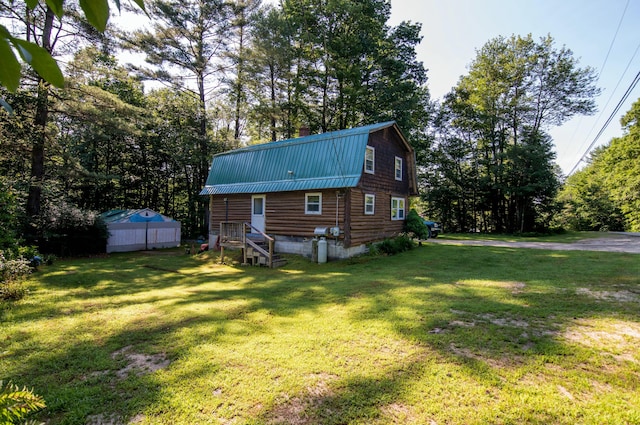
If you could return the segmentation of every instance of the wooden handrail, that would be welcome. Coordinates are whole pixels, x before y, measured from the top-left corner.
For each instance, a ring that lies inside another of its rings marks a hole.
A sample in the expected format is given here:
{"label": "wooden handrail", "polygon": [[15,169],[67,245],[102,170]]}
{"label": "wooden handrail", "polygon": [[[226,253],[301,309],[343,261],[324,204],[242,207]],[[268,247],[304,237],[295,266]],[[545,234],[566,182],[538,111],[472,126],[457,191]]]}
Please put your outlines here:
{"label": "wooden handrail", "polygon": [[[253,226],[248,222],[220,222],[221,261],[223,261],[224,255],[224,243],[241,243],[244,248],[244,262],[247,263],[247,247],[250,246],[255,250],[268,259],[268,267],[273,268],[273,262],[275,239]],[[250,233],[255,233],[261,235],[268,244],[268,251],[261,247],[254,241],[247,237],[247,228]]]}
{"label": "wooden handrail", "polygon": [[266,256],[270,256],[269,252],[264,249],[257,244],[253,241],[251,239],[247,239],[247,244],[251,246],[256,250]]}
{"label": "wooden handrail", "polygon": [[255,232],[261,235],[266,239],[270,241],[273,241],[274,239],[260,230],[256,228],[248,222],[244,222],[244,225],[249,227],[251,229],[257,231]]}
{"label": "wooden handrail", "polygon": [[[269,268],[273,268],[273,255],[274,239],[266,234],[262,231],[258,229],[253,226],[248,222],[244,222],[245,230],[247,226],[252,230],[254,230],[268,241],[269,250],[267,251],[260,247],[253,241],[246,238],[246,230],[244,235],[245,257],[246,255],[246,248],[247,244],[251,245],[255,249],[262,254],[266,256],[268,260],[268,264]],[[246,257],[245,260],[246,263]]]}

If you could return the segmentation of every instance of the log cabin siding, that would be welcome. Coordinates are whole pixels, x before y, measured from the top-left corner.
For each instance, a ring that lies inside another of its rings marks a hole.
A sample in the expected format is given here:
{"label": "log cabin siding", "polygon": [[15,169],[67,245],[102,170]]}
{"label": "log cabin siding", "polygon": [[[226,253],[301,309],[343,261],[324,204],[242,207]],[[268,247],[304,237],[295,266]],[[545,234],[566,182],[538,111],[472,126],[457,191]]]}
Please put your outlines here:
{"label": "log cabin siding", "polygon": [[[266,201],[266,224],[267,232],[271,234],[299,237],[313,237],[315,227],[331,227],[336,226],[336,199],[338,203],[338,213],[337,218],[338,226],[342,229],[344,225],[344,207],[345,203],[344,191],[320,190],[285,192],[268,193]],[[321,215],[305,214],[305,197],[307,193],[322,193]]]}
{"label": "log cabin siding", "polygon": [[[396,197],[405,199],[405,217],[407,212],[409,200],[407,194],[413,193],[410,175],[413,158],[412,153],[407,151],[394,132],[389,129],[370,134],[368,145],[375,149],[375,159],[374,174],[363,173],[358,186],[351,191],[351,196],[349,220],[349,245],[353,246],[378,241],[395,236],[402,232],[404,227],[404,220],[391,220],[391,198]],[[375,207],[373,215],[364,214],[364,200],[365,194],[375,194]],[[403,161],[401,182],[395,179],[395,157],[400,157]]]}
{"label": "log cabin siding", "polygon": [[[412,153],[407,151],[399,141],[396,135],[388,129],[370,134],[368,146],[372,146],[375,150],[375,159],[374,174],[363,172],[362,177],[357,187],[367,190],[385,191],[391,193],[405,194],[412,193],[410,173],[412,170],[411,166],[413,159]],[[396,156],[402,158],[402,181],[395,180],[395,160]]]}
{"label": "log cabin siding", "polygon": [[[359,189],[355,189],[351,191],[349,237],[350,246],[355,246],[381,240],[392,237],[403,231],[404,224],[404,220],[391,220],[391,198],[397,196],[388,192],[370,191]],[[369,215],[364,213],[364,202],[365,194],[371,194],[375,195],[375,200],[374,215]]]}
{"label": "log cabin siding", "polygon": [[251,194],[240,194],[236,195],[231,194],[227,195],[210,196],[210,229],[216,233],[220,230],[220,222],[224,222],[227,214],[224,199],[228,199],[228,221],[235,222],[251,222]]}
{"label": "log cabin siding", "polygon": [[[343,230],[345,225],[345,191],[338,191],[334,189],[321,191],[317,190],[303,191],[265,193],[265,225],[266,233],[276,235],[282,235],[298,237],[313,237],[315,227],[331,227],[336,226],[336,200],[338,200],[338,226]],[[225,221],[225,207],[224,198],[228,199],[228,210],[229,221],[242,221],[251,222],[251,198],[253,194],[239,194],[235,195],[225,195],[211,196],[211,229],[218,230],[220,222]],[[307,193],[322,193],[321,215],[305,214],[305,197]],[[340,239],[345,238],[342,234]]]}

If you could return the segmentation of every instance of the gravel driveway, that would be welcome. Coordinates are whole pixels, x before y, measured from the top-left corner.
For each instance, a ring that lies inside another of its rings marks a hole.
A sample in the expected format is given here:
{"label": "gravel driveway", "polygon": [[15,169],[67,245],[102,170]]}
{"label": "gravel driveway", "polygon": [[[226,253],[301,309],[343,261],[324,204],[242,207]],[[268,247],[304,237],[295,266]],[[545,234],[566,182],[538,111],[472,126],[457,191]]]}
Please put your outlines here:
{"label": "gravel driveway", "polygon": [[556,250],[572,250],[595,251],[630,253],[640,254],[640,233],[636,233],[610,232],[607,236],[602,238],[586,239],[571,243],[531,242],[517,241],[519,242],[512,242],[485,240],[464,240],[428,239],[429,243],[434,243],[458,245],[485,246],[490,246],[514,248],[526,248]]}

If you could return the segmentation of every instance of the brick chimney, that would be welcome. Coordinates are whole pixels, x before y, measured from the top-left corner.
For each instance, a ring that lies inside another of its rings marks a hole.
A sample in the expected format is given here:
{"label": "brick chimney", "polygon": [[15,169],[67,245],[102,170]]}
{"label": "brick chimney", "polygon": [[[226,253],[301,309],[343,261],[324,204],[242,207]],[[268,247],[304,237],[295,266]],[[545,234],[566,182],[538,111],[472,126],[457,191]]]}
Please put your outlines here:
{"label": "brick chimney", "polygon": [[301,126],[298,131],[298,137],[303,137],[308,136],[310,135],[310,131],[309,127],[303,126]]}

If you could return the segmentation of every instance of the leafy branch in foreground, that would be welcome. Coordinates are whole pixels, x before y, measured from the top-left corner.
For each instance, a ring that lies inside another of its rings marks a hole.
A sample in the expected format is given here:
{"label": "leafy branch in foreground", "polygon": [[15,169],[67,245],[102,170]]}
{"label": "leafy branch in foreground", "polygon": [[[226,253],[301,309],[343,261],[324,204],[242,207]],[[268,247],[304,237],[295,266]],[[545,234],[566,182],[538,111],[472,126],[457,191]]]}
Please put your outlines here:
{"label": "leafy branch in foreground", "polygon": [[44,399],[25,387],[21,389],[16,385],[11,382],[4,383],[3,381],[0,381],[0,425],[11,425],[19,423],[35,424],[37,422],[31,421],[24,422],[26,417],[30,414],[46,407]]}
{"label": "leafy branch in foreground", "polygon": [[56,62],[47,50],[34,43],[17,38],[12,36],[4,26],[0,25],[0,52],[6,62],[0,68],[0,83],[12,92],[16,91],[19,85],[21,68],[20,64],[11,47],[12,46],[17,50],[24,61],[30,64],[39,75],[48,82],[57,87],[62,87],[64,83],[64,77]]}
{"label": "leafy branch in foreground", "polygon": [[[14,37],[6,27],[0,24],[0,56],[4,58],[0,67],[0,85],[6,87],[10,92],[15,92],[20,84],[21,66],[13,49],[17,50],[21,58],[27,63],[47,82],[57,87],[62,87],[64,83],[64,77],[57,63],[45,46],[40,46],[30,41]],[[109,16],[109,0],[80,0],[80,5],[88,22],[98,30],[104,33]],[[49,10],[60,20],[64,13],[63,0],[45,0],[44,2]],[[24,0],[27,6],[31,11],[39,4],[41,0]],[[140,8],[145,11],[144,0],[133,0]],[[120,10],[120,0],[114,0],[118,10]],[[2,105],[7,107],[6,101],[2,101]]]}

